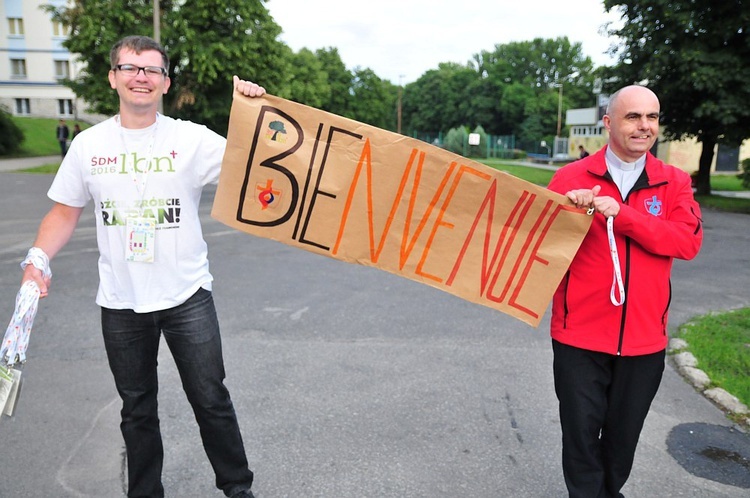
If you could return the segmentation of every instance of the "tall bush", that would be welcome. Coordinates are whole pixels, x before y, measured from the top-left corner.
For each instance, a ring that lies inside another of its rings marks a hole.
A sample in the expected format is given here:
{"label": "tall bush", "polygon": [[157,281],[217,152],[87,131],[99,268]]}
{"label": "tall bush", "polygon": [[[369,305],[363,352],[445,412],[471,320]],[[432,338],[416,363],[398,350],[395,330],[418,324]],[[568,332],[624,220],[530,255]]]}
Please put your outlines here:
{"label": "tall bush", "polygon": [[22,143],[25,137],[23,131],[13,122],[9,113],[4,109],[0,109],[0,156],[9,155],[20,151]]}
{"label": "tall bush", "polygon": [[487,158],[487,145],[488,137],[486,132],[482,126],[479,125],[471,132],[480,135],[480,140],[478,145],[470,145],[468,152],[469,157],[476,158]]}
{"label": "tall bush", "polygon": [[746,188],[750,188],[750,158],[745,158],[741,164],[742,168],[742,172],[738,175],[742,181],[742,185]]}
{"label": "tall bush", "polygon": [[453,128],[448,131],[445,137],[444,144],[444,148],[457,154],[464,155],[464,147],[468,140],[468,133],[464,127],[456,127],[458,128]]}

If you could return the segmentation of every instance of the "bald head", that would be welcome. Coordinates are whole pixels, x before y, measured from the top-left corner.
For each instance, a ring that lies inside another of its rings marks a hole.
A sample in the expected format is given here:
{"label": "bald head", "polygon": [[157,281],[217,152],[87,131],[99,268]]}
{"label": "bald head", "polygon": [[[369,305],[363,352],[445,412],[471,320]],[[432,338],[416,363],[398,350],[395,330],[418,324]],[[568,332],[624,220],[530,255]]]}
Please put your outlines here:
{"label": "bald head", "polygon": [[607,109],[607,113],[603,118],[603,123],[609,133],[609,148],[622,160],[628,162],[634,162],[648,152],[654,144],[658,136],[660,106],[658,98],[651,90],[642,86],[632,85],[620,89],[611,96]]}
{"label": "bald head", "polygon": [[611,114],[617,106],[619,101],[622,99],[634,99],[632,98],[653,100],[658,108],[659,106],[659,100],[655,93],[646,87],[638,85],[629,85],[618,90],[610,96],[607,108],[607,114]]}

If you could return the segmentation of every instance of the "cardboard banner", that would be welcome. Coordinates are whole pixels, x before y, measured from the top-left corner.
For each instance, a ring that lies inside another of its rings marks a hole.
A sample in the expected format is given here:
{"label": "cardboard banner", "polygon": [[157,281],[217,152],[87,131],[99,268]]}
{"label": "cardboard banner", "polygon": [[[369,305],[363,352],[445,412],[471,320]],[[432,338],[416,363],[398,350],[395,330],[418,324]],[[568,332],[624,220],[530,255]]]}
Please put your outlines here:
{"label": "cardboard banner", "polygon": [[591,216],[571,205],[566,197],[420,141],[276,97],[249,98],[235,92],[230,118],[227,147],[211,216],[231,227],[347,262],[375,267],[440,289],[470,301],[488,306],[537,326],[591,223]]}

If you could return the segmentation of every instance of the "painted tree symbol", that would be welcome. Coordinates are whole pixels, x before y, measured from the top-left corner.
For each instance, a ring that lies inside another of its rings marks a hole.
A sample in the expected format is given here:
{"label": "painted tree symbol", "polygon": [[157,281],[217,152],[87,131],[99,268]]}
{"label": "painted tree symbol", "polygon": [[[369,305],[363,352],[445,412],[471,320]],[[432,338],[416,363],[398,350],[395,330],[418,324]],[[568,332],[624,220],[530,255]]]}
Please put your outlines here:
{"label": "painted tree symbol", "polygon": [[270,129],[275,131],[275,132],[271,138],[271,140],[276,141],[276,140],[278,133],[286,134],[287,133],[284,126],[284,123],[280,121],[272,121],[269,125]]}

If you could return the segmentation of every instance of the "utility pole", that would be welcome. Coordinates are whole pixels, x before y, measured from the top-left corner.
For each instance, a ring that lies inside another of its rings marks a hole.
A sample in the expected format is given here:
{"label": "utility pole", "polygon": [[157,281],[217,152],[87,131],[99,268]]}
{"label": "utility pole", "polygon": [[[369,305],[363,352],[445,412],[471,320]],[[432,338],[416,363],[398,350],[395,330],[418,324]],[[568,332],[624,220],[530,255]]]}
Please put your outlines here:
{"label": "utility pole", "polygon": [[397,133],[401,134],[402,114],[402,91],[403,87],[401,82],[404,75],[399,75],[398,99],[397,110]]}
{"label": "utility pole", "polygon": [[153,0],[153,36],[154,40],[160,43],[160,5],[159,0]]}
{"label": "utility pole", "polygon": [[[160,4],[159,0],[153,0],[153,38],[157,43],[161,43],[160,38]],[[163,96],[160,96],[158,107],[158,112],[163,115]]]}

